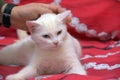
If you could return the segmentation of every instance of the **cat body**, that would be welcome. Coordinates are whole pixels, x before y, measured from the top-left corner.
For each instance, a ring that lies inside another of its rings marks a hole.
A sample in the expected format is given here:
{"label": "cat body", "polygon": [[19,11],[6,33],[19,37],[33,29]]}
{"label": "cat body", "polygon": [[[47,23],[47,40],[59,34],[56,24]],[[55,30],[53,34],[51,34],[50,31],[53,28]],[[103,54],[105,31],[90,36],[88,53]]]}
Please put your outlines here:
{"label": "cat body", "polygon": [[86,75],[86,72],[82,66],[79,60],[79,59],[81,52],[81,47],[78,41],[67,32],[67,30],[66,26],[64,22],[65,18],[70,14],[70,11],[65,11],[65,12],[58,14],[45,14],[35,21],[29,21],[26,23],[28,26],[29,30],[31,33],[31,35],[30,36],[20,40],[20,41],[17,42],[4,48],[0,51],[0,64],[5,64],[7,65],[12,64],[25,65],[25,67],[21,70],[18,73],[9,75],[6,79],[7,80],[25,80],[30,78],[33,77],[44,74],[53,74],[68,73],[66,74],[74,73],[84,75]]}

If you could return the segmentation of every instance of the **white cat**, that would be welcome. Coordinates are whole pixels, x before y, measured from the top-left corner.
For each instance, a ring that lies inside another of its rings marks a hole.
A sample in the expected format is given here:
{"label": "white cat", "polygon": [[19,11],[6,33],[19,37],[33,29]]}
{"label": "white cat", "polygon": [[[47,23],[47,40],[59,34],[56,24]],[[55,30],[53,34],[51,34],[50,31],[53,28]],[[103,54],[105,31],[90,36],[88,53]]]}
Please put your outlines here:
{"label": "white cat", "polygon": [[66,74],[74,73],[84,75],[86,75],[86,72],[82,66],[82,65],[79,60],[79,59],[81,52],[81,47],[78,41],[70,35],[67,31],[66,25],[65,22],[65,18],[72,12],[68,11],[65,11],[65,12],[58,14],[50,14],[52,13],[42,15],[41,17],[34,21],[27,21],[26,23],[32,35],[15,43],[4,48],[0,51],[0,64],[5,64],[7,65],[12,64],[25,65],[25,67],[21,70],[18,73],[7,76],[6,80],[26,80],[32,77],[34,77],[43,74],[53,74],[68,73]]}

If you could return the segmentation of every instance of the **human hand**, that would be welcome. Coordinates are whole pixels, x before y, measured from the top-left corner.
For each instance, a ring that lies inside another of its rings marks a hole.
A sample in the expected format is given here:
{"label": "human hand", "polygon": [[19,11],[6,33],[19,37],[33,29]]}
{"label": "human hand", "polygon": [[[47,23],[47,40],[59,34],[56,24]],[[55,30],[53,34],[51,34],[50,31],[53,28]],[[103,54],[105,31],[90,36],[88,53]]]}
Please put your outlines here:
{"label": "human hand", "polygon": [[38,16],[39,18],[41,14],[48,13],[56,13],[56,14],[64,11],[65,10],[60,7],[61,6],[56,6],[52,4],[48,4],[38,3],[32,3],[28,4],[20,6],[16,6],[12,9],[10,21],[11,21],[11,25],[19,29],[27,30],[26,23],[27,20],[33,20],[38,18]]}

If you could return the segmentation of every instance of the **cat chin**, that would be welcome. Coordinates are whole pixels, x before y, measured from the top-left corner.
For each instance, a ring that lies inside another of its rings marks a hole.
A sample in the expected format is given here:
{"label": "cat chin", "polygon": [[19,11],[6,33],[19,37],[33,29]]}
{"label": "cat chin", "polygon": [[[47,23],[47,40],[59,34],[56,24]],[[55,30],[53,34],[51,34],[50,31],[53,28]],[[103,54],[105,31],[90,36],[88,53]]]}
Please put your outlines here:
{"label": "cat chin", "polygon": [[53,46],[53,48],[59,48],[58,44],[57,46],[55,46],[57,45]]}
{"label": "cat chin", "polygon": [[57,49],[61,47],[61,45],[56,45],[58,46],[54,45],[51,45],[47,46],[41,47],[41,49],[51,50],[51,49],[55,50],[53,49]]}
{"label": "cat chin", "polygon": [[60,47],[59,45],[56,46],[55,44],[54,46],[50,46],[49,49],[56,49]]}

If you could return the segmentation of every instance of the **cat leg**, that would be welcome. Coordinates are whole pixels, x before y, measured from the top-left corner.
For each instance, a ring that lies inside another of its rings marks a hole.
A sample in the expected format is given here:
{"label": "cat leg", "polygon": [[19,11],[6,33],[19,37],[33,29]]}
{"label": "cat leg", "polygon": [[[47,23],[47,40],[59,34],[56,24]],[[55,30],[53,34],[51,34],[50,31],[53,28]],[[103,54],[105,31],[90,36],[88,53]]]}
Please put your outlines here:
{"label": "cat leg", "polygon": [[30,65],[28,66],[27,66],[17,73],[16,74],[12,74],[7,76],[6,80],[28,80],[30,78],[34,77],[38,75],[37,73],[37,69],[34,67]]}
{"label": "cat leg", "polygon": [[76,62],[75,62],[71,65],[70,70],[66,73],[71,74],[73,73],[83,75],[87,75],[87,74],[81,63],[78,61]]}

